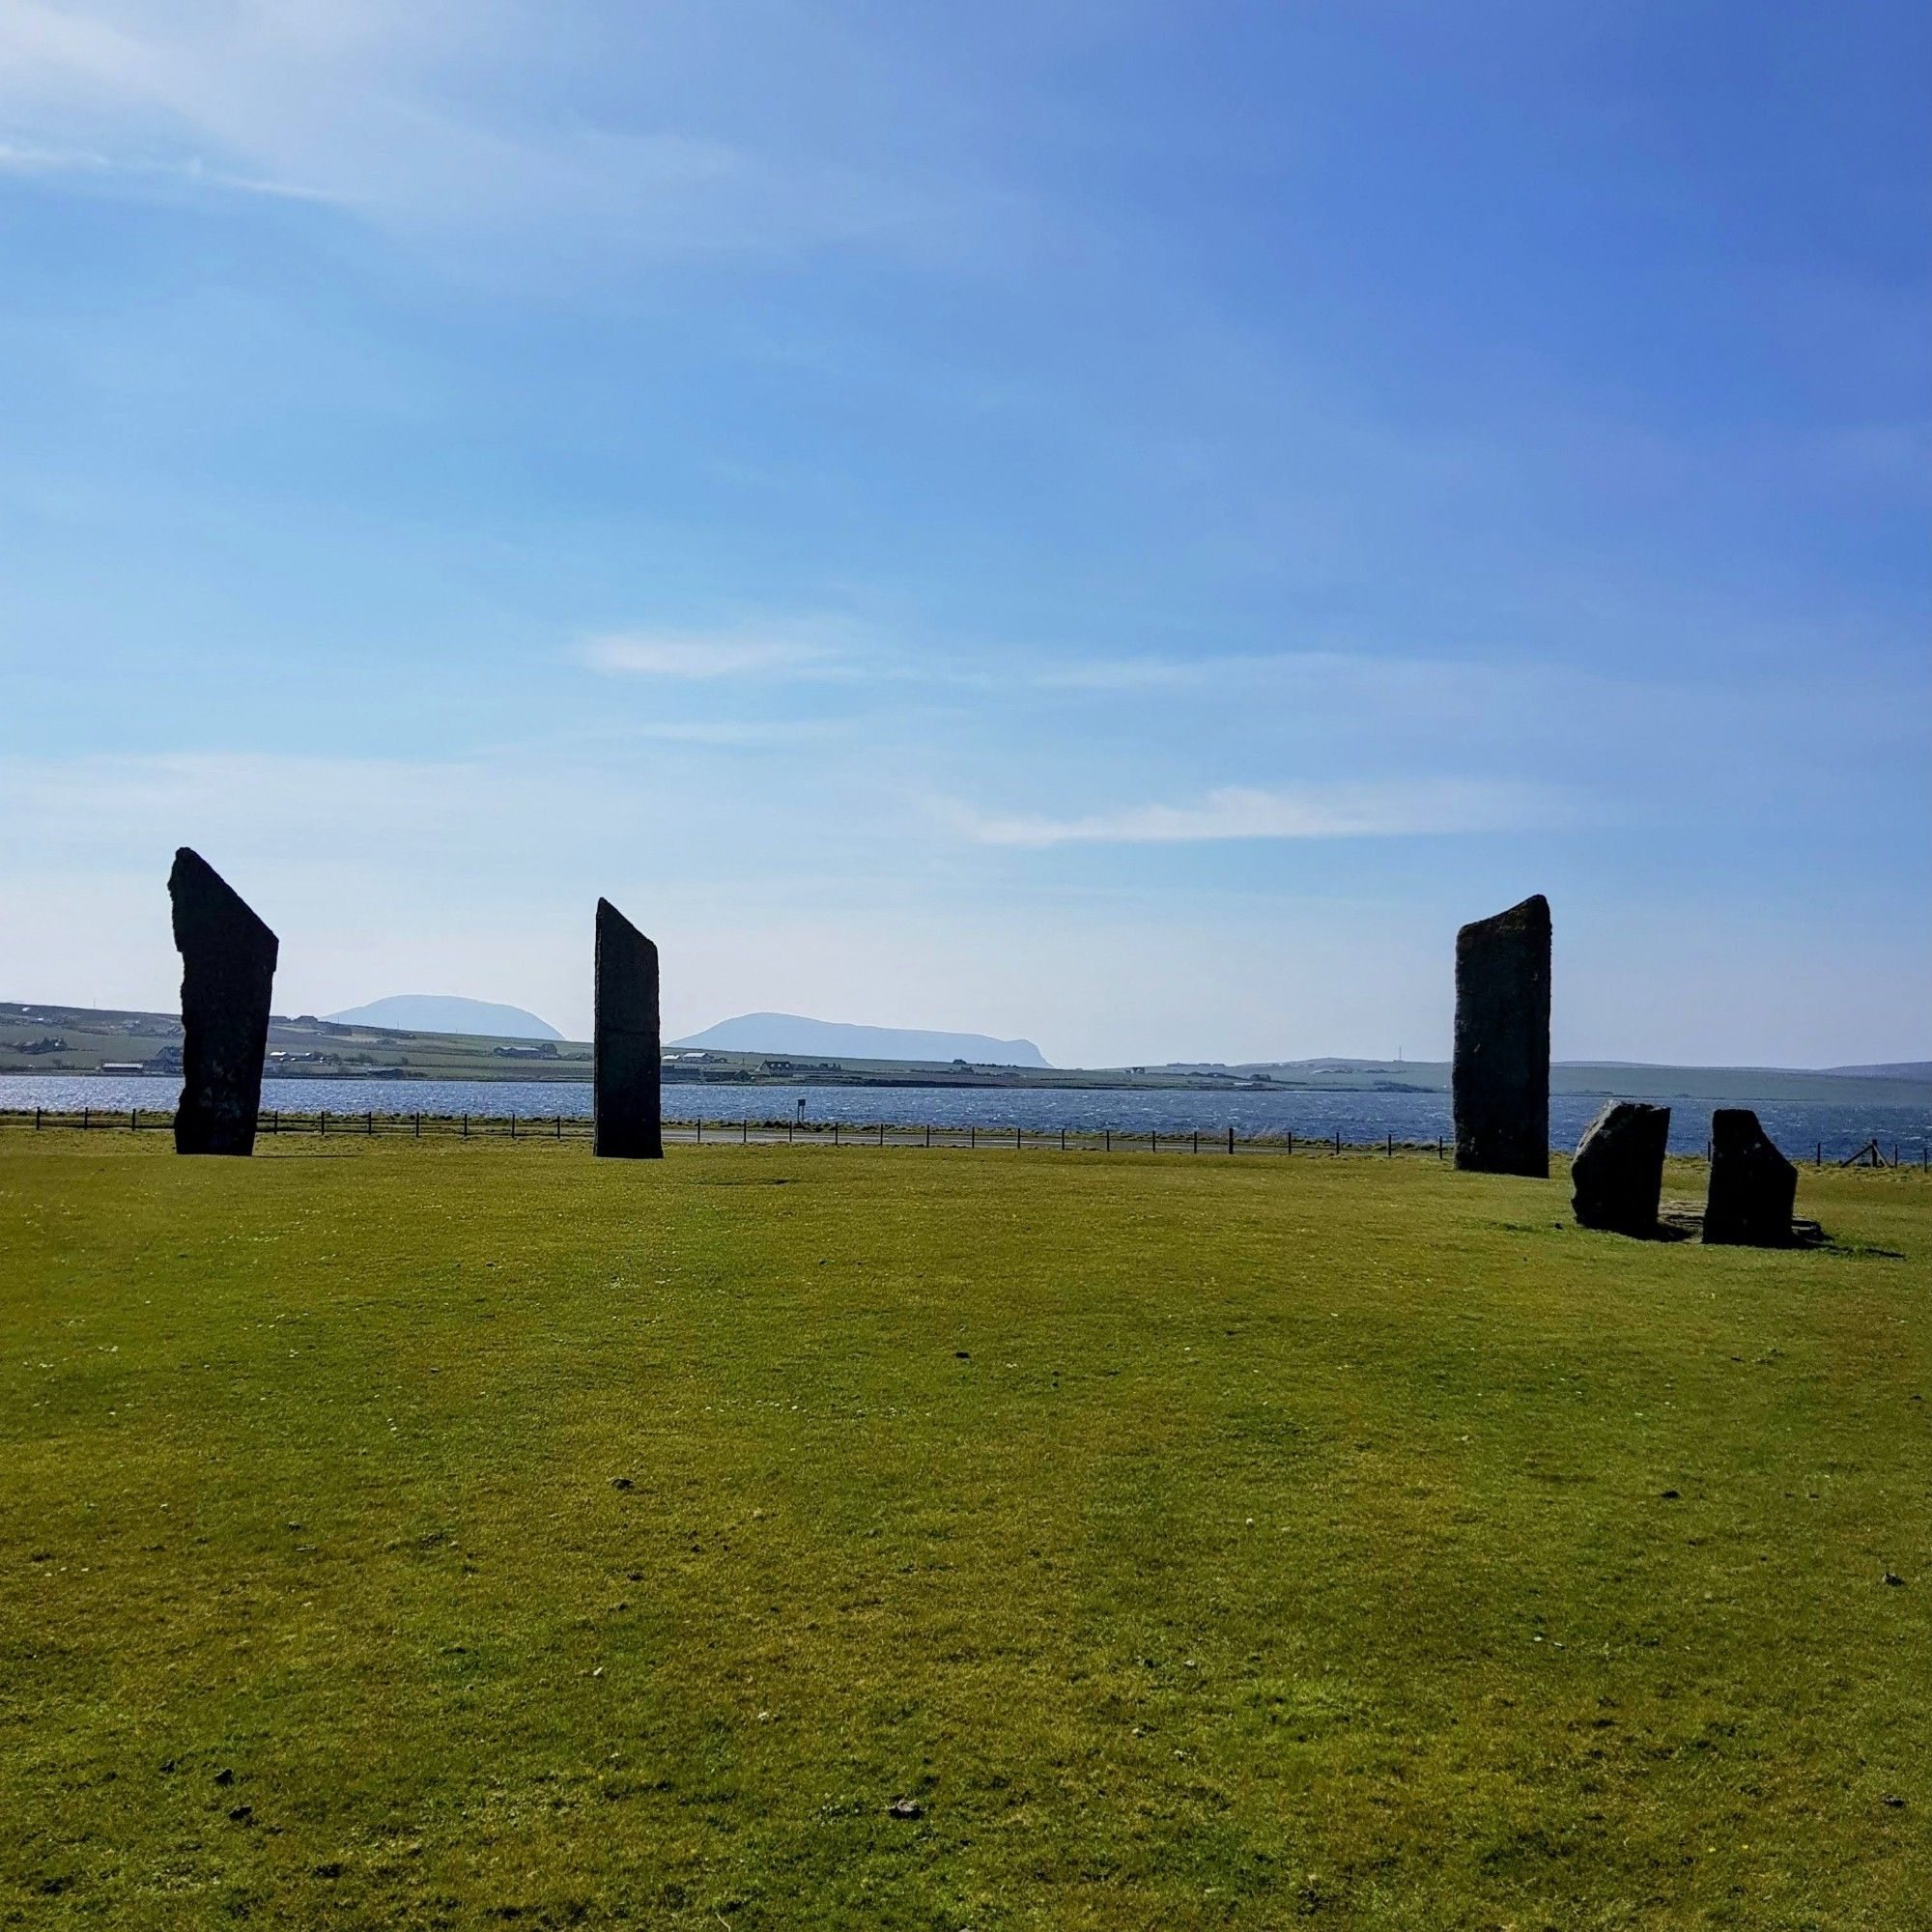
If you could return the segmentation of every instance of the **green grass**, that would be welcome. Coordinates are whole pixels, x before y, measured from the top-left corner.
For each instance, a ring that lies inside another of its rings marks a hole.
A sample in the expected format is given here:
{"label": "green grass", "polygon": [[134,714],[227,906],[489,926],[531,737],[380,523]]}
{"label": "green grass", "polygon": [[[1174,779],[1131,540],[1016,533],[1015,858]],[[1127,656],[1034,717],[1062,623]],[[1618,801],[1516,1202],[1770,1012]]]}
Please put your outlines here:
{"label": "green grass", "polygon": [[595,1165],[581,1143],[270,1143],[254,1162],[175,1161],[163,1136],[0,1136],[0,1922],[29,1925],[1128,1927],[1909,1927],[1932,1899],[1932,1192],[1917,1175],[1804,1173],[1799,1206],[1837,1236],[1831,1249],[1769,1254],[1628,1242],[1569,1226],[1562,1185],[1460,1176],[1426,1163],[680,1149],[659,1166]]}

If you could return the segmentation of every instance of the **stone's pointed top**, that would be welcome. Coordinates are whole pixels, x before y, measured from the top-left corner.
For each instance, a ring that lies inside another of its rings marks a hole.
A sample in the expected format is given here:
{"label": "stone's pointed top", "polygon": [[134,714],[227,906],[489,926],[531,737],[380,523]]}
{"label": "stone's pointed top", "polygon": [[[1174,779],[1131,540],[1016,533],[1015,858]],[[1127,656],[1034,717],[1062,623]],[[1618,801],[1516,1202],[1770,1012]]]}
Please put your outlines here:
{"label": "stone's pointed top", "polygon": [[168,880],[178,949],[185,933],[219,925],[225,938],[250,940],[270,952],[270,967],[278,944],[275,934],[235,889],[191,847],[178,847]]}
{"label": "stone's pointed top", "polygon": [[1517,928],[1531,931],[1539,929],[1548,931],[1550,925],[1550,913],[1548,899],[1543,894],[1536,894],[1498,914],[1465,923],[1460,930],[1463,933]]}
{"label": "stone's pointed top", "polygon": [[185,891],[195,890],[232,892],[220,875],[192,847],[177,847],[168,882],[170,894],[178,895]]}
{"label": "stone's pointed top", "polygon": [[600,931],[611,931],[635,940],[639,945],[655,952],[655,944],[607,898],[599,897],[596,918]]}

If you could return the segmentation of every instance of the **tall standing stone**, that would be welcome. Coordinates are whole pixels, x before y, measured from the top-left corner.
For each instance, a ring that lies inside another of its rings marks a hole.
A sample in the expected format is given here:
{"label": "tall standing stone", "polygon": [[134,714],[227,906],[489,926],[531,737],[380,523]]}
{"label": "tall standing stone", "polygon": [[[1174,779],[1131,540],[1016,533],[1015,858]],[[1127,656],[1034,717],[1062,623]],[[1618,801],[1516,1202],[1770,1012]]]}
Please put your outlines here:
{"label": "tall standing stone", "polygon": [[1612,1100],[1602,1109],[1584,1134],[1572,1163],[1573,1206],[1577,1221],[1583,1226],[1645,1238],[1655,1234],[1658,1224],[1663,1163],[1667,1148],[1670,1108],[1644,1103]]}
{"label": "tall standing stone", "polygon": [[248,1155],[255,1140],[278,941],[270,929],[198,854],[186,847],[178,849],[169,880],[174,938],[184,963],[182,993],[184,1084],[174,1120],[177,1153]]}
{"label": "tall standing stone", "polygon": [[1784,1246],[1791,1242],[1797,1171],[1767,1137],[1753,1110],[1719,1109],[1713,1115],[1711,1166],[1701,1239],[1708,1244]]}
{"label": "tall standing stone", "polygon": [[600,1156],[634,1158],[662,1157],[659,963],[657,948],[611,904],[600,897],[596,914],[594,1046],[594,1152]]}
{"label": "tall standing stone", "polygon": [[1462,1169],[1547,1178],[1548,1170],[1548,1096],[1551,928],[1548,900],[1538,894],[1497,916],[1462,926],[1457,938],[1453,1094],[1457,1166]]}

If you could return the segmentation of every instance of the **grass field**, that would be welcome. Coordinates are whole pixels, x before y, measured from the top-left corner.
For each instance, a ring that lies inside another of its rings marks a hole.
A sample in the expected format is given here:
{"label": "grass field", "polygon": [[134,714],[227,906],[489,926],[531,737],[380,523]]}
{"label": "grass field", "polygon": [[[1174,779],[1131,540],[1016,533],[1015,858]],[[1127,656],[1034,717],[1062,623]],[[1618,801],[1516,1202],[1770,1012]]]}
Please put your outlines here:
{"label": "grass field", "polygon": [[649,1165],[593,1164],[581,1143],[271,1143],[254,1162],[175,1161],[162,1135],[0,1138],[0,1922],[25,1925],[1128,1927],[1912,1927],[1932,1918],[1932,1191],[1917,1174],[1804,1174],[1798,1205],[1836,1236],[1828,1249],[1766,1254],[1624,1241],[1569,1226],[1563,1185],[1458,1176],[1430,1162],[706,1149]]}

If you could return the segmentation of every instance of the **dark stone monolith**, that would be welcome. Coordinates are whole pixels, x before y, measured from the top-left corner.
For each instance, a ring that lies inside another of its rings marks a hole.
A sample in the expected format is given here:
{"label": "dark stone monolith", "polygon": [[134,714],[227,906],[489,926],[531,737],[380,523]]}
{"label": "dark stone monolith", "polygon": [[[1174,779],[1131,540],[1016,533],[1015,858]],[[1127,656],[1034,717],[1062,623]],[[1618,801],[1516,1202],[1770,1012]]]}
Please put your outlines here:
{"label": "dark stone monolith", "polygon": [[177,1153],[248,1155],[255,1140],[278,941],[272,931],[198,854],[186,847],[178,849],[169,880],[174,938],[184,963],[182,994],[184,1083],[174,1121]]}
{"label": "dark stone monolith", "polygon": [[1548,899],[1538,894],[1499,915],[1463,926],[1457,936],[1453,1095],[1457,1167],[1469,1170],[1540,1177],[1548,1173],[1548,1092],[1551,928]]}
{"label": "dark stone monolith", "polygon": [[594,1052],[594,1151],[597,1155],[629,1158],[662,1157],[659,963],[656,946],[607,901],[600,897],[596,914]]}
{"label": "dark stone monolith", "polygon": [[1644,1103],[1616,1101],[1606,1103],[1583,1135],[1572,1163],[1573,1206],[1577,1222],[1585,1227],[1648,1238],[1657,1233],[1663,1163],[1667,1147],[1670,1108]]}
{"label": "dark stone monolith", "polygon": [[1719,1109],[1713,1115],[1711,1166],[1701,1239],[1708,1244],[1783,1246],[1791,1243],[1797,1171],[1766,1136],[1754,1112],[1747,1109]]}

